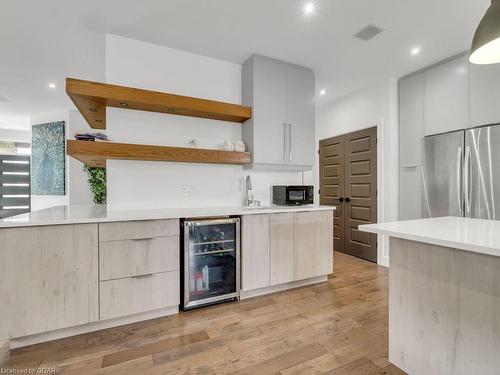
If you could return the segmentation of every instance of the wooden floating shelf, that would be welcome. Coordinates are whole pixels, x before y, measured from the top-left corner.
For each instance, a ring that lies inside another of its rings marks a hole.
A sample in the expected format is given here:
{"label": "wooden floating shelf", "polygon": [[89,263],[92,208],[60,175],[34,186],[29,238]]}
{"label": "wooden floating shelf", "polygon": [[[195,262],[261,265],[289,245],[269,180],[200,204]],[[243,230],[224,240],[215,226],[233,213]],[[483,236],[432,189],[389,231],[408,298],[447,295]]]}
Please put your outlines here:
{"label": "wooden floating shelf", "polygon": [[154,161],[199,163],[230,164],[242,165],[250,163],[252,155],[248,152],[240,152],[204,149],[162,146],[131,144],[120,143],[67,140],[67,154],[89,166],[94,167],[106,167],[106,160],[131,160]]}
{"label": "wooden floating shelf", "polygon": [[66,92],[90,126],[95,129],[106,129],[106,107],[112,107],[186,116],[241,123],[251,118],[251,107],[173,94],[115,85],[70,78],[66,78]]}

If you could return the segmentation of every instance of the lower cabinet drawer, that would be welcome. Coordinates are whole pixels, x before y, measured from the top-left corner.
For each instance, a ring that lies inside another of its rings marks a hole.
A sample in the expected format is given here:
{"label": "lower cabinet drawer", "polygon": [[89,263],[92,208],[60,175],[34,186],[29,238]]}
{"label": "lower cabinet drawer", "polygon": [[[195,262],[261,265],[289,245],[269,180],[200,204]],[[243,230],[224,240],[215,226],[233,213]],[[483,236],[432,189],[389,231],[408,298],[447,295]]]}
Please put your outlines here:
{"label": "lower cabinet drawer", "polygon": [[100,289],[100,319],[110,319],[167,307],[178,305],[180,296],[179,277],[179,271],[168,272],[114,280],[103,281],[99,283]]}
{"label": "lower cabinet drawer", "polygon": [[99,246],[99,281],[156,273],[179,270],[179,237],[176,236],[134,240],[125,240],[101,242]]}
{"label": "lower cabinet drawer", "polygon": [[121,222],[99,223],[99,241],[109,241],[129,239],[136,239],[157,237],[170,236],[179,236],[179,219],[170,219],[168,220],[149,220],[135,221]]}

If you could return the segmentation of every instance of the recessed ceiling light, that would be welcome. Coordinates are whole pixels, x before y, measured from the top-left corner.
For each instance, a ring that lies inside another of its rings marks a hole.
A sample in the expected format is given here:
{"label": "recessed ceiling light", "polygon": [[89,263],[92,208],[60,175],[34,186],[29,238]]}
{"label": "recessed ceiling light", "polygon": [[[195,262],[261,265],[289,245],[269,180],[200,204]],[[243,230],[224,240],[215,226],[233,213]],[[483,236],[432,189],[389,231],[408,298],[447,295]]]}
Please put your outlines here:
{"label": "recessed ceiling light", "polygon": [[419,47],[414,47],[411,51],[411,55],[416,56],[414,55],[418,55],[421,51],[421,48]]}
{"label": "recessed ceiling light", "polygon": [[51,83],[48,84],[49,88],[54,89],[56,88],[56,84],[51,82]]}
{"label": "recessed ceiling light", "polygon": [[323,88],[320,92],[320,95],[323,96],[326,94],[326,90],[324,89]]}
{"label": "recessed ceiling light", "polygon": [[315,7],[314,3],[310,2],[309,2],[304,5],[304,13],[306,14],[310,14],[314,13],[315,9]]}

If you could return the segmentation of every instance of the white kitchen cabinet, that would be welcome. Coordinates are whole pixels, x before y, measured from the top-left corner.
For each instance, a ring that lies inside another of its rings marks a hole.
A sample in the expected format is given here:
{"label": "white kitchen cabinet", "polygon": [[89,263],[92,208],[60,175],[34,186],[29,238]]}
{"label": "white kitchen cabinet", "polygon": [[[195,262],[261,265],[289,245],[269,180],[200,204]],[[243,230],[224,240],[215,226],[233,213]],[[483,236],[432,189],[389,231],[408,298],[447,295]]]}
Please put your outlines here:
{"label": "white kitchen cabinet", "polygon": [[400,182],[399,186],[400,190],[399,202],[399,220],[410,220],[422,218],[422,203],[423,199],[422,190],[422,166],[416,167],[400,168]]}
{"label": "white kitchen cabinet", "polygon": [[422,149],[424,133],[424,73],[419,73],[414,75],[404,78],[399,81],[399,138],[400,160],[400,168],[411,167],[422,165]]}
{"label": "white kitchen cabinet", "polygon": [[295,254],[294,243],[294,223],[295,213],[280,213],[270,215],[270,285],[276,285],[289,282],[294,281]]}
{"label": "white kitchen cabinet", "polygon": [[471,127],[500,123],[500,64],[484,65],[480,65],[470,64],[470,107]]}
{"label": "white kitchen cabinet", "polygon": [[430,135],[437,134],[464,129],[469,127],[469,65],[467,56],[461,56],[452,60],[429,69],[425,71],[425,102],[424,106],[425,110],[425,136]]}
{"label": "white kitchen cabinet", "polygon": [[166,236],[172,236],[179,235],[179,219],[171,219],[169,220],[145,220],[135,221],[115,222],[103,223],[99,224],[99,240],[102,241],[127,240],[138,240]]}
{"label": "white kitchen cabinet", "polygon": [[165,308],[178,306],[180,297],[180,264],[179,234],[180,230],[178,218],[168,220],[149,220],[103,223],[99,224],[99,273],[100,319],[110,319]]}
{"label": "white kitchen cabinet", "polygon": [[179,236],[171,236],[167,237],[163,237],[140,239],[126,240],[106,241],[100,242],[99,249],[99,279],[100,281],[120,278],[179,270]]}
{"label": "white kitchen cabinet", "polygon": [[295,251],[295,280],[300,280],[329,274],[333,272],[333,211],[311,211],[309,212],[299,212],[295,214],[295,233],[294,237]]}
{"label": "white kitchen cabinet", "polygon": [[244,123],[242,131],[244,141],[252,155],[252,163],[249,168],[262,168],[296,170],[311,170],[314,162],[315,110],[315,80],[313,70],[258,55],[254,55],[243,65],[242,76],[242,103],[252,107],[252,118]]}
{"label": "white kitchen cabinet", "polygon": [[253,290],[270,286],[270,245],[269,241],[270,225],[270,214],[256,214],[254,215],[246,215],[241,218],[241,233],[242,237],[241,252],[241,262],[242,266],[241,279],[241,290]]}
{"label": "white kitchen cabinet", "polygon": [[289,164],[302,166],[312,166],[314,162],[315,122],[315,78],[312,70],[294,65],[287,64],[286,69],[286,95],[287,101],[286,108],[289,140],[288,161]]}
{"label": "white kitchen cabinet", "polygon": [[286,133],[286,66],[281,62],[259,56],[255,56],[244,65],[242,75],[242,85],[243,89],[242,98],[244,104],[252,107],[252,118],[244,123],[242,130],[243,139],[248,149],[252,154],[252,161],[256,164],[270,164],[279,165],[285,163],[286,144],[287,140]]}
{"label": "white kitchen cabinet", "polygon": [[17,228],[0,228],[0,338],[8,338],[25,336],[98,321],[98,224],[82,224],[80,225],[63,225]]}
{"label": "white kitchen cabinet", "polygon": [[333,211],[311,211],[292,213],[286,213],[246,215],[242,217],[242,255],[241,259],[242,269],[242,291],[248,291],[326,275],[333,273]]}
{"label": "white kitchen cabinet", "polygon": [[179,305],[180,299],[180,274],[178,270],[174,271],[130,277],[100,282],[100,319],[102,320],[120,317]]}

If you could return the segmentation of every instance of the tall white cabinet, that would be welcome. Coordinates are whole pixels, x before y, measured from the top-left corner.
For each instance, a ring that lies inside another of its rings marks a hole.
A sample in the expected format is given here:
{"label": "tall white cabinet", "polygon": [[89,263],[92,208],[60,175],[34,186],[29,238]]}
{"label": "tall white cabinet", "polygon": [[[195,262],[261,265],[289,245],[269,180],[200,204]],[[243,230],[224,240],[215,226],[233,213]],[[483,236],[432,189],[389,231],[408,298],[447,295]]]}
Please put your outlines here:
{"label": "tall white cabinet", "polygon": [[425,90],[424,121],[425,135],[431,135],[469,128],[469,65],[467,56],[461,56],[447,62],[440,64],[425,71]]}
{"label": "tall white cabinet", "polygon": [[399,134],[400,156],[400,172],[399,176],[400,182],[399,211],[401,220],[414,219],[421,217],[421,169],[422,163],[425,111],[425,72],[421,72],[404,78],[399,81]]}
{"label": "tall white cabinet", "polygon": [[292,170],[311,170],[314,163],[315,119],[315,80],[314,73],[311,69],[287,63],[258,55],[254,55],[243,65],[242,76],[242,103],[252,107],[252,118],[243,124],[243,140],[252,154],[253,159],[250,168],[287,169]]}
{"label": "tall white cabinet", "polygon": [[399,79],[399,145],[400,163],[399,184],[400,188],[399,203],[399,219],[404,220],[422,218],[423,175],[424,137],[437,134],[469,128],[469,65],[465,54]]}
{"label": "tall white cabinet", "polygon": [[471,127],[500,123],[500,64],[486,65],[470,65],[470,123]]}
{"label": "tall white cabinet", "polygon": [[400,80],[399,83],[399,133],[400,155],[400,168],[412,168],[421,165],[422,157],[422,142],[424,134],[424,90],[425,74],[422,72]]}

